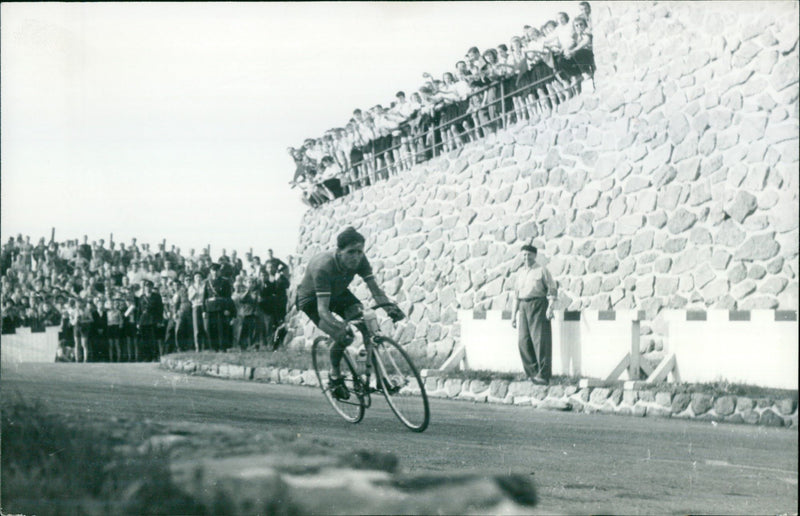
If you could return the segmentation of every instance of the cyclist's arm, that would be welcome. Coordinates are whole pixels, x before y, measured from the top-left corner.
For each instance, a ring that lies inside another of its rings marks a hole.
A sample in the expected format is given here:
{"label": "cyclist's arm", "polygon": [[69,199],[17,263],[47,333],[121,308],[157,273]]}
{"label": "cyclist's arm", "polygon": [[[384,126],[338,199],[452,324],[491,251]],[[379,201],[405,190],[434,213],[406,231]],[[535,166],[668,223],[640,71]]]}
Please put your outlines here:
{"label": "cyclist's arm", "polygon": [[389,299],[381,288],[377,283],[374,277],[370,277],[365,279],[365,283],[366,283],[376,303],[377,304],[381,304],[390,303]]}

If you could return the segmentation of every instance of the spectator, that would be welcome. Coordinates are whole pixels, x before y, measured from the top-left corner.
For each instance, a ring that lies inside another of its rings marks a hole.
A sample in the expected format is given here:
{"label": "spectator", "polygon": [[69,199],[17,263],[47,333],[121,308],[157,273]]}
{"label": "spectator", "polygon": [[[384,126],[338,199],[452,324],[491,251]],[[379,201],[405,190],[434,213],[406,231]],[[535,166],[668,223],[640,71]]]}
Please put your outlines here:
{"label": "spectator", "polygon": [[288,301],[287,292],[289,285],[288,276],[285,269],[279,269],[275,262],[268,262],[262,280],[263,285],[261,294],[262,298],[262,302],[261,306],[264,317],[265,334],[267,339],[267,346],[271,344],[273,349],[277,348],[278,343],[275,338],[276,329],[283,323],[286,314]]}
{"label": "spectator", "polygon": [[175,339],[175,332],[178,322],[178,317],[174,285],[172,282],[165,283],[160,292],[163,303],[163,317],[164,325],[163,338],[158,341],[159,352],[159,356],[169,353],[171,348],[171,344]]}
{"label": "spectator", "polygon": [[237,324],[236,325],[235,343],[242,350],[259,347],[260,327],[258,316],[259,290],[256,278],[250,277],[246,279],[237,280],[235,291],[232,296],[236,309]]}
{"label": "spectator", "polygon": [[585,32],[590,35],[592,34],[591,12],[591,8],[589,3],[585,1],[579,2],[579,10],[580,12],[579,17],[583,19],[586,25]]}
{"label": "spectator", "polygon": [[172,302],[174,309],[174,316],[175,326],[174,331],[175,349],[178,351],[185,351],[191,349],[191,344],[193,333],[193,320],[192,316],[193,306],[192,302],[189,298],[189,293],[187,287],[179,280],[173,280],[174,292]]}
{"label": "spectator", "polygon": [[107,318],[105,313],[103,297],[99,296],[97,298],[88,300],[92,318],[90,336],[90,341],[93,361],[107,361],[108,359],[106,336]]}
{"label": "spectator", "polygon": [[77,256],[87,263],[91,260],[92,256],[92,249],[88,242],[88,236],[84,234],[83,240],[83,244],[80,245],[77,250]]}
{"label": "spectator", "polygon": [[89,361],[90,342],[93,319],[92,313],[87,301],[80,298],[74,301],[70,318],[70,322],[73,327],[74,331],[75,346],[74,351],[75,361],[80,363],[82,355],[84,363]]}
{"label": "spectator", "polygon": [[536,263],[537,248],[530,244],[522,247],[525,258],[525,264],[517,279],[512,314],[512,325],[518,328],[518,343],[524,369],[533,382],[539,384],[549,384],[552,365],[552,341],[550,320],[553,316],[553,303],[557,295],[557,287],[555,282],[547,268]]}
{"label": "spectator", "polygon": [[320,180],[323,187],[330,195],[332,200],[341,197],[344,193],[343,186],[340,179],[342,172],[342,170],[331,156],[326,156],[321,159],[321,164],[323,171],[320,176]]}
{"label": "spectator", "polygon": [[188,296],[192,309],[192,323],[194,342],[196,352],[199,352],[207,347],[208,340],[204,315],[205,295],[205,285],[200,272],[195,272],[193,276],[193,281],[188,290]]}
{"label": "spectator", "polygon": [[107,331],[108,353],[110,362],[122,362],[121,346],[120,344],[123,337],[123,315],[125,306],[123,300],[118,298],[113,298],[108,301],[106,314],[107,318]]}
{"label": "spectator", "polygon": [[571,60],[575,67],[575,73],[580,75],[580,81],[576,82],[579,89],[582,81],[589,80],[593,80],[595,68],[595,64],[592,46],[592,34],[588,30],[588,25],[586,19],[578,17],[574,21],[574,25],[576,34],[574,45],[563,53],[566,60]]}
{"label": "spectator", "polygon": [[140,357],[138,332],[137,331],[137,299],[134,294],[138,289],[138,285],[132,285],[130,291],[124,300],[125,305],[123,315],[123,341],[125,345],[126,357],[126,361],[139,361]]}
{"label": "spectator", "polygon": [[287,275],[289,274],[289,267],[286,263],[279,259],[275,257],[272,249],[268,249],[267,256],[266,265],[273,264],[279,272],[281,272]]}
{"label": "spectator", "polygon": [[160,273],[160,277],[162,282],[167,282],[171,280],[175,280],[177,277],[176,271],[172,269],[172,265],[169,260],[165,260],[164,263],[163,268]]}
{"label": "spectator", "polygon": [[231,295],[232,288],[227,278],[220,275],[220,263],[214,263],[211,267],[209,276],[205,283],[205,311],[207,319],[207,329],[209,336],[211,348],[215,351],[223,351],[230,346],[230,318],[233,313]]}
{"label": "spectator", "polygon": [[142,293],[138,300],[137,313],[137,327],[139,339],[139,349],[141,357],[145,361],[152,361],[158,359],[158,354],[160,341],[157,339],[156,334],[157,327],[162,323],[164,310],[163,301],[161,296],[153,287],[153,283],[149,280],[142,281]]}

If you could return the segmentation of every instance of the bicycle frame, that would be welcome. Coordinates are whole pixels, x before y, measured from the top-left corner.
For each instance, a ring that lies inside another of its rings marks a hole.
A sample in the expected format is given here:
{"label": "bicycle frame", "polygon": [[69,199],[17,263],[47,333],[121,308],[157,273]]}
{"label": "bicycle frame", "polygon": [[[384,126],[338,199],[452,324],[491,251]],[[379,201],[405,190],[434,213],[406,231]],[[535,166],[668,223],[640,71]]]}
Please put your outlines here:
{"label": "bicycle frame", "polygon": [[[381,378],[387,375],[386,370],[381,370],[384,366],[375,356],[375,349],[377,338],[382,335],[378,332],[374,332],[369,329],[363,315],[354,319],[347,321],[361,333],[366,353],[365,367],[363,373],[363,378],[359,375],[358,380],[362,387],[367,409],[371,404],[371,399],[370,394],[381,390],[377,387],[370,387],[370,382],[373,368],[375,371],[375,386],[381,386]],[[361,375],[362,371],[357,371]]]}

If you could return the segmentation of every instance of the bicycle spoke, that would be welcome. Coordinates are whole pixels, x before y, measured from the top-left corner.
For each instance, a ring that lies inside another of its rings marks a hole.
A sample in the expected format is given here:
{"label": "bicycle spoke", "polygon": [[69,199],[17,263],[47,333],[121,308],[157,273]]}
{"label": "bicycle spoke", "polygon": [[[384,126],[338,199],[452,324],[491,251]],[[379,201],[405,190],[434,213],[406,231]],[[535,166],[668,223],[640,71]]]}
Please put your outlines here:
{"label": "bicycle spoke", "polygon": [[331,368],[330,355],[330,338],[320,337],[314,340],[312,347],[312,361],[319,385],[323,393],[336,412],[348,422],[357,423],[363,418],[365,403],[360,382],[356,378],[356,373],[348,355],[345,353],[340,364],[341,372],[344,379],[344,383],[349,393],[349,400],[338,399],[334,396],[329,387],[329,372]]}
{"label": "bicycle spoke", "polygon": [[424,388],[424,384],[416,368],[407,353],[396,343],[392,339],[380,337],[375,349],[375,367],[378,369],[382,391],[391,409],[404,425],[413,431],[422,432],[427,428],[430,416],[427,395]]}

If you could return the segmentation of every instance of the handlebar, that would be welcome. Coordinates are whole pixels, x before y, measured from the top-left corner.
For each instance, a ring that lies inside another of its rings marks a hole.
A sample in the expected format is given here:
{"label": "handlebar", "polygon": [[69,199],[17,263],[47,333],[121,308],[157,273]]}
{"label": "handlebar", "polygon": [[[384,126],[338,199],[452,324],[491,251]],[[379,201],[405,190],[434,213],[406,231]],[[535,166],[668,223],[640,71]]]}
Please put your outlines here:
{"label": "handlebar", "polygon": [[370,308],[373,310],[375,310],[379,308],[383,308],[393,306],[397,307],[397,304],[392,302],[388,302],[386,303],[382,303],[375,305]]}
{"label": "handlebar", "polygon": [[[393,302],[389,302],[385,303],[381,303],[370,307],[369,310],[376,310],[380,308],[393,307],[397,307],[397,304]],[[344,320],[347,322],[353,322],[363,318],[363,313],[359,313],[359,314],[351,318],[345,318]]]}

